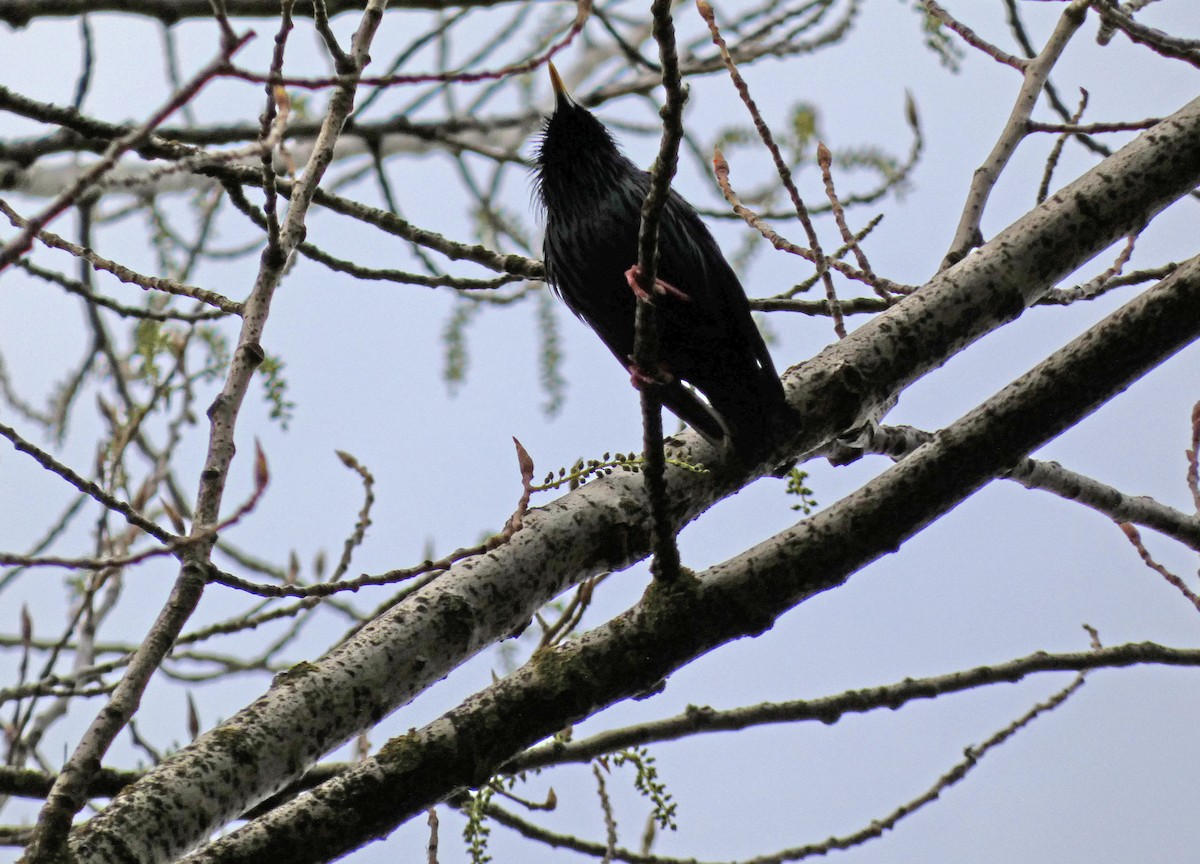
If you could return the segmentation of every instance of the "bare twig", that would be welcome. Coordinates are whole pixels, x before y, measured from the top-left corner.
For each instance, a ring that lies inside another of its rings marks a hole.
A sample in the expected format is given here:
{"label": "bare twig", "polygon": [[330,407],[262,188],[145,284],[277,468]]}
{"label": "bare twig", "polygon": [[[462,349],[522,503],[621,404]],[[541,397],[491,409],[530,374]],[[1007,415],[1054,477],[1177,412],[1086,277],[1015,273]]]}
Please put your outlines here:
{"label": "bare twig", "polygon": [[1114,263],[1101,275],[1071,288],[1050,290],[1038,300],[1038,305],[1067,305],[1082,300],[1091,300],[1117,288],[1163,279],[1176,270],[1179,265],[1173,262],[1158,267],[1121,274],[1120,271],[1127,262],[1137,235],[1130,235]]}
{"label": "bare twig", "polygon": [[1090,0],[1089,5],[1097,10],[1106,26],[1120,29],[1134,42],[1145,45],[1155,52],[1166,57],[1182,60],[1200,68],[1200,40],[1179,38],[1159,30],[1139,23],[1129,14],[1120,8],[1114,0]]}
{"label": "bare twig", "polygon": [[427,864],[438,864],[438,836],[439,822],[435,806],[428,809],[427,823],[430,830],[430,834],[427,846]]}
{"label": "bare twig", "polygon": [[42,268],[23,258],[16,261],[15,265],[35,277],[58,285],[68,292],[81,297],[89,303],[106,308],[123,317],[164,322],[173,321],[192,323],[214,320],[226,317],[230,313],[219,309],[197,312],[183,312],[172,309],[156,310],[125,305],[114,300],[96,293],[80,282],[55,272]]}
{"label": "bare twig", "polygon": [[[1148,497],[1129,495],[1103,482],[1071,470],[1057,463],[1027,458],[1003,476],[1030,489],[1039,489],[1082,504],[1118,522],[1131,522],[1151,528],[1200,552],[1200,517],[1184,513]],[[903,458],[934,438],[931,433],[909,426],[877,426],[865,431],[867,439],[857,443],[847,459],[831,453],[830,457],[838,464],[852,460],[863,452],[879,453],[897,459]]]}
{"label": "bare twig", "polygon": [[[160,537],[164,544],[141,552],[105,557],[81,557],[71,558],[55,556],[27,555],[17,555],[0,552],[0,564],[24,567],[59,567],[72,570],[109,570],[131,566],[153,558],[168,555],[177,555],[198,544],[211,542],[224,530],[238,523],[255,509],[266,489],[267,479],[265,469],[258,470],[252,495],[230,515],[210,528],[197,534],[185,536],[166,535],[166,539]],[[260,449],[257,464],[266,466]]]}
{"label": "bare twig", "polygon": [[210,81],[228,69],[231,57],[253,36],[248,33],[235,42],[223,45],[220,55],[196,74],[186,85],[175,92],[168,101],[143,124],[115,141],[107,148],[102,158],[85,171],[43,211],[30,219],[17,235],[0,249],[0,271],[5,268],[28,250],[37,234],[46,224],[79,201],[92,186],[115,165],[120,156],[144,143],[161,124],[182,105],[188,102]]}
{"label": "bare twig", "polygon": [[805,231],[817,273],[823,282],[832,317],[837,320],[840,314],[836,311],[838,302],[828,264],[807,209],[793,181],[790,168],[781,153],[768,126],[759,111],[718,27],[712,7],[707,0],[696,0],[696,6],[708,27],[714,44],[717,48],[743,103],[750,113],[759,136],[771,154],[776,171],[791,199],[796,215]]}
{"label": "bare twig", "polygon": [[[1049,189],[1054,170],[1057,164],[1069,134],[1065,132],[1058,136],[1047,157],[1042,179],[1037,192],[1035,199],[1039,204],[1043,202],[1049,193]],[[1077,124],[1086,109],[1089,95],[1086,89],[1081,88],[1080,102],[1077,109],[1070,119],[1070,124]]]}
{"label": "bare twig", "polygon": [[1193,406],[1191,418],[1191,439],[1190,446],[1185,453],[1188,465],[1186,476],[1186,481],[1193,498],[1198,517],[1200,517],[1200,401]]}
{"label": "bare twig", "polygon": [[[658,154],[651,170],[650,188],[642,205],[638,241],[638,278],[644,294],[637,299],[633,364],[651,374],[659,366],[658,324],[652,298],[656,280],[660,220],[677,165],[679,145],[683,135],[682,112],[686,94],[683,88],[675,42],[675,33],[669,0],[654,0],[651,8],[653,19],[652,31],[658,46],[666,101],[661,111],[663,129]],[[653,386],[643,386],[640,391],[643,426],[644,480],[651,513],[654,555],[651,568],[655,578],[665,583],[676,581],[680,571],[680,560],[667,500],[661,402]]]}
{"label": "bare twig", "polygon": [[600,864],[609,864],[613,859],[617,846],[618,839],[617,826],[613,812],[612,804],[608,794],[602,770],[599,764],[593,763],[592,770],[597,782],[597,791],[605,826],[605,849]]}
{"label": "bare twig", "polygon": [[[36,233],[36,238],[46,246],[64,251],[86,262],[93,267],[110,273],[123,282],[136,285],[142,288],[190,298],[211,306],[226,314],[240,314],[242,305],[217,293],[195,286],[184,284],[172,279],[141,274],[112,260],[99,255],[93,250],[71,242],[49,231],[41,230]],[[0,198],[0,210],[15,227],[26,229],[30,223],[19,215],[4,201]]]}
{"label": "bare twig", "polygon": [[921,0],[922,4],[929,13],[962,38],[965,42],[1001,63],[1023,72],[1028,65],[1028,61],[1010,54],[982,38],[970,28],[951,15],[934,0]]}
{"label": "bare twig", "polygon": [[[712,163],[716,179],[724,197],[737,214],[777,249],[793,254],[815,263],[818,258],[815,253],[790,241],[764,222],[761,217],[741,202],[729,179],[730,167],[719,147],[714,152]],[[872,283],[865,273],[842,261],[836,256],[824,256],[825,269],[831,268],[852,279],[863,282],[891,294],[904,294],[911,293],[912,288],[875,276]],[[822,301],[828,314],[832,314],[827,301]],[[751,300],[752,305],[772,302]],[[792,291],[788,296],[798,292]]]}
{"label": "bare twig", "polygon": [[439,82],[472,83],[498,80],[530,72],[545,64],[574,41],[591,14],[592,0],[576,0],[576,17],[566,34],[544,51],[527,59],[493,70],[473,72],[462,71],[378,76],[360,76],[353,72],[315,78],[293,77],[272,73],[266,75],[233,66],[226,75],[251,82],[315,90],[342,87],[350,83],[364,86],[389,87],[398,85]]}
{"label": "bare twig", "polygon": [[1050,73],[1070,39],[1083,23],[1089,0],[1072,0],[1062,14],[1054,31],[1039,54],[1022,66],[1024,80],[1009,118],[990,154],[976,172],[955,235],[940,268],[945,269],[956,263],[982,242],[981,221],[991,191],[1015,150],[1028,131],[1029,118],[1048,79]]}
{"label": "bare twig", "polygon": [[29,455],[47,470],[61,477],[81,492],[95,500],[106,508],[123,516],[130,525],[140,529],[164,543],[168,543],[175,538],[129,504],[114,497],[95,484],[80,475],[19,435],[15,430],[8,426],[0,423],[0,436],[7,438],[17,450]]}
{"label": "bare twig", "polygon": [[[263,146],[261,156],[261,171],[264,200],[263,210],[268,250],[274,255],[279,254],[279,222],[277,210],[277,198],[276,175],[271,147]],[[283,0],[280,10],[280,25],[275,37],[271,66],[272,73],[282,73],[288,37],[293,27],[292,15],[294,4],[293,0]],[[266,106],[260,120],[260,143],[265,144],[269,139],[279,109],[288,105],[288,97],[283,87],[276,85],[266,85]],[[328,30],[324,3],[314,3],[314,17],[320,30],[322,21]]]}
{"label": "bare twig", "polygon": [[1155,560],[1142,541],[1139,533],[1135,526],[1127,522],[1122,522],[1117,525],[1136,550],[1145,565],[1160,575],[1200,611],[1200,595],[1190,589],[1186,584],[1183,579]]}
{"label": "bare twig", "polygon": [[350,454],[344,451],[337,451],[338,457],[346,467],[356,472],[362,480],[364,497],[364,502],[353,530],[344,542],[341,556],[330,578],[334,582],[340,580],[349,568],[354,550],[363,543],[367,530],[371,524],[370,513],[375,501],[374,490],[374,478],[369,470]]}

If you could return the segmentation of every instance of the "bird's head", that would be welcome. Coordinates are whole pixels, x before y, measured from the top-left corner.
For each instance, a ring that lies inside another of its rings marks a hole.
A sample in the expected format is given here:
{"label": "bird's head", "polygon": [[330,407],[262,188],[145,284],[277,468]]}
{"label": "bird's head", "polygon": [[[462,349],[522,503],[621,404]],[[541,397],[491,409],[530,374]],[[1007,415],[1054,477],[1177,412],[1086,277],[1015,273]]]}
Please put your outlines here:
{"label": "bird's head", "polygon": [[555,110],[545,119],[536,154],[536,164],[544,179],[546,171],[554,173],[557,169],[570,170],[577,175],[585,166],[591,169],[617,164],[624,160],[609,132],[593,114],[573,100],[553,63],[549,63],[548,67],[555,98]]}

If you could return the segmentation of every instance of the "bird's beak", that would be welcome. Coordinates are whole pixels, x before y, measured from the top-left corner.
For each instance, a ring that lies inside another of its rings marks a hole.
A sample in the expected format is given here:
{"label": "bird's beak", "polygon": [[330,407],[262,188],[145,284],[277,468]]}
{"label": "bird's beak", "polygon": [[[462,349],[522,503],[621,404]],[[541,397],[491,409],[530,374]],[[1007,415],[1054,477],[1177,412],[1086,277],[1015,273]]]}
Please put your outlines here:
{"label": "bird's beak", "polygon": [[552,86],[556,99],[556,103],[560,106],[569,103],[570,97],[567,89],[560,75],[553,62],[548,62],[548,70],[550,75]]}

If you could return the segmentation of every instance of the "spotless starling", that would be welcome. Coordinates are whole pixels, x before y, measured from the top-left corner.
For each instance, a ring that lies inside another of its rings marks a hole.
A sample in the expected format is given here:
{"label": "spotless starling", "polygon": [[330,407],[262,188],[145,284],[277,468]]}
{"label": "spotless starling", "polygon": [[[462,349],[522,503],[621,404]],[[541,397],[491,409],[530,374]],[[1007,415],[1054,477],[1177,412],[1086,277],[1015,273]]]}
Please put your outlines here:
{"label": "spotless starling", "polygon": [[[637,264],[640,215],[651,177],[621,153],[610,133],[594,115],[571,99],[552,63],[550,73],[556,100],[555,111],[545,120],[536,157],[536,190],[545,211],[544,260],[548,282],[576,315],[589,325],[629,371],[636,386],[655,386],[662,404],[714,443],[730,441],[735,452],[748,462],[762,457],[789,414],[782,385],[752,314],[743,287],[694,209],[672,190],[664,207],[659,231],[657,281],[650,295],[655,306],[659,338],[660,369],[642,371],[633,366],[636,306],[639,287]],[[685,385],[685,381],[704,395],[706,402]]]}

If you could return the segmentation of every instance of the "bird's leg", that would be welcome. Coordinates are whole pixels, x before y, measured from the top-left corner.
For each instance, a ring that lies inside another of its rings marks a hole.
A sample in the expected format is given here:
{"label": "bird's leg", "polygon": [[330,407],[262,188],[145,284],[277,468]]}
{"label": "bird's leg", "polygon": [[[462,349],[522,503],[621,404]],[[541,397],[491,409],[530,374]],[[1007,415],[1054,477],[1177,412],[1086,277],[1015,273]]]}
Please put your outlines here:
{"label": "bird's leg", "polygon": [[[641,285],[642,268],[636,263],[625,272],[625,277],[636,298],[648,302],[653,302],[651,297]],[[661,279],[656,278],[653,288],[653,293],[661,295],[668,295],[684,301],[690,301],[690,297],[684,292]]]}
{"label": "bird's leg", "polygon": [[[661,386],[673,383],[677,380],[661,362],[653,373],[642,369],[636,362],[634,357],[630,356],[628,369],[632,386],[640,391],[643,387]],[[653,303],[653,299],[642,286],[643,269],[636,263],[625,272],[626,279],[637,300]],[[653,288],[655,294],[672,296],[685,301],[690,301],[689,297],[681,291],[663,280],[656,278]]]}
{"label": "bird's leg", "polygon": [[631,363],[627,368],[630,374],[631,385],[636,389],[640,390],[644,387],[660,386],[670,384],[677,380],[661,363],[655,374],[649,374],[632,361],[631,356]]}

